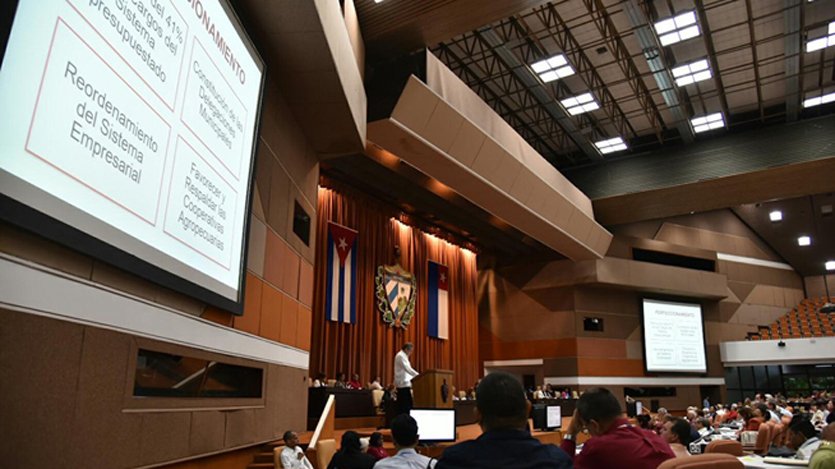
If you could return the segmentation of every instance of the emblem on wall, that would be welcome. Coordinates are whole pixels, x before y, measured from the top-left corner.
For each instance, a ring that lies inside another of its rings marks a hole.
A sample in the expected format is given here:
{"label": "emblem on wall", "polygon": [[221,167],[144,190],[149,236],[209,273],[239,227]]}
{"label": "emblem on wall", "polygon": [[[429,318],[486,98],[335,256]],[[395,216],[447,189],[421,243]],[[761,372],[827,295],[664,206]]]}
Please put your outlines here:
{"label": "emblem on wall", "polygon": [[405,329],[409,324],[414,314],[416,295],[416,277],[398,264],[395,265],[382,265],[378,267],[375,280],[376,286],[376,297],[378,301],[378,308],[382,314],[383,321],[391,327],[401,327]]}

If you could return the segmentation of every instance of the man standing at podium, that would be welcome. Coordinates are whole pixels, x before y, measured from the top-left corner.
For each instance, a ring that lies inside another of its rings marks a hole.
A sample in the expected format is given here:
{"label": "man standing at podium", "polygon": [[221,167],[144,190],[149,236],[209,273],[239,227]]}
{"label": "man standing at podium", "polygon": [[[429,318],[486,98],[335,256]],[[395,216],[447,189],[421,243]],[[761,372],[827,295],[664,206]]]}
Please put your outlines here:
{"label": "man standing at podium", "polygon": [[412,408],[413,404],[411,384],[412,378],[420,374],[411,367],[409,357],[413,350],[413,344],[408,342],[403,345],[400,352],[397,353],[394,360],[394,383],[397,390],[397,398],[396,402],[397,406],[397,416],[404,413],[408,414]]}

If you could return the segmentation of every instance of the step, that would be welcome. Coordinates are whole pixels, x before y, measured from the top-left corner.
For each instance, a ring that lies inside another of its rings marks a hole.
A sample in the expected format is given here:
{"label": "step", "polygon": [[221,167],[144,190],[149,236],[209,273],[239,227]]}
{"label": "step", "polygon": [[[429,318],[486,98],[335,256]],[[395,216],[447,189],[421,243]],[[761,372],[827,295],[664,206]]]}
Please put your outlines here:
{"label": "step", "polygon": [[264,452],[260,452],[256,454],[253,459],[253,463],[273,463],[274,459],[274,453],[271,451],[266,451]]}

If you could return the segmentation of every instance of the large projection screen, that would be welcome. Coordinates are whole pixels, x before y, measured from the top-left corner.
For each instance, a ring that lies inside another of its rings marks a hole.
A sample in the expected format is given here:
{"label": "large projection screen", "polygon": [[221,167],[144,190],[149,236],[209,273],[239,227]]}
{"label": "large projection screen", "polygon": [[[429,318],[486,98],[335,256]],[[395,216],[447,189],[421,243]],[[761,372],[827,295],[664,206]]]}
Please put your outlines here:
{"label": "large projection screen", "polygon": [[707,366],[704,337],[704,329],[701,305],[697,303],[687,303],[666,301],[645,298],[642,300],[643,320],[644,361],[647,372],[693,373],[702,374],[707,372]]}
{"label": "large projection screen", "polygon": [[240,314],[250,193],[265,65],[229,5],[217,0],[19,0],[0,71],[0,105],[5,115],[0,131],[0,182],[3,218],[161,284]]}

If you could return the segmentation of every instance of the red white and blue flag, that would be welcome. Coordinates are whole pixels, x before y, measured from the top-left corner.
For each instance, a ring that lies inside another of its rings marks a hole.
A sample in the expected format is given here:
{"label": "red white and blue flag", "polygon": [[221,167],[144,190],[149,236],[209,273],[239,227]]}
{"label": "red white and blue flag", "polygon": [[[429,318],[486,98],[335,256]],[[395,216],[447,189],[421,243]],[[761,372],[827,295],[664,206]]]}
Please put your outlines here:
{"label": "red white and blue flag", "polygon": [[449,335],[449,301],[448,297],[449,285],[448,268],[445,266],[432,261],[428,261],[428,336],[441,339],[448,339]]}
{"label": "red white and blue flag", "polygon": [[327,253],[326,299],[325,312],[328,320],[355,324],[356,320],[356,290],[357,268],[357,252],[356,245],[358,232],[349,228],[330,222],[328,226]]}

